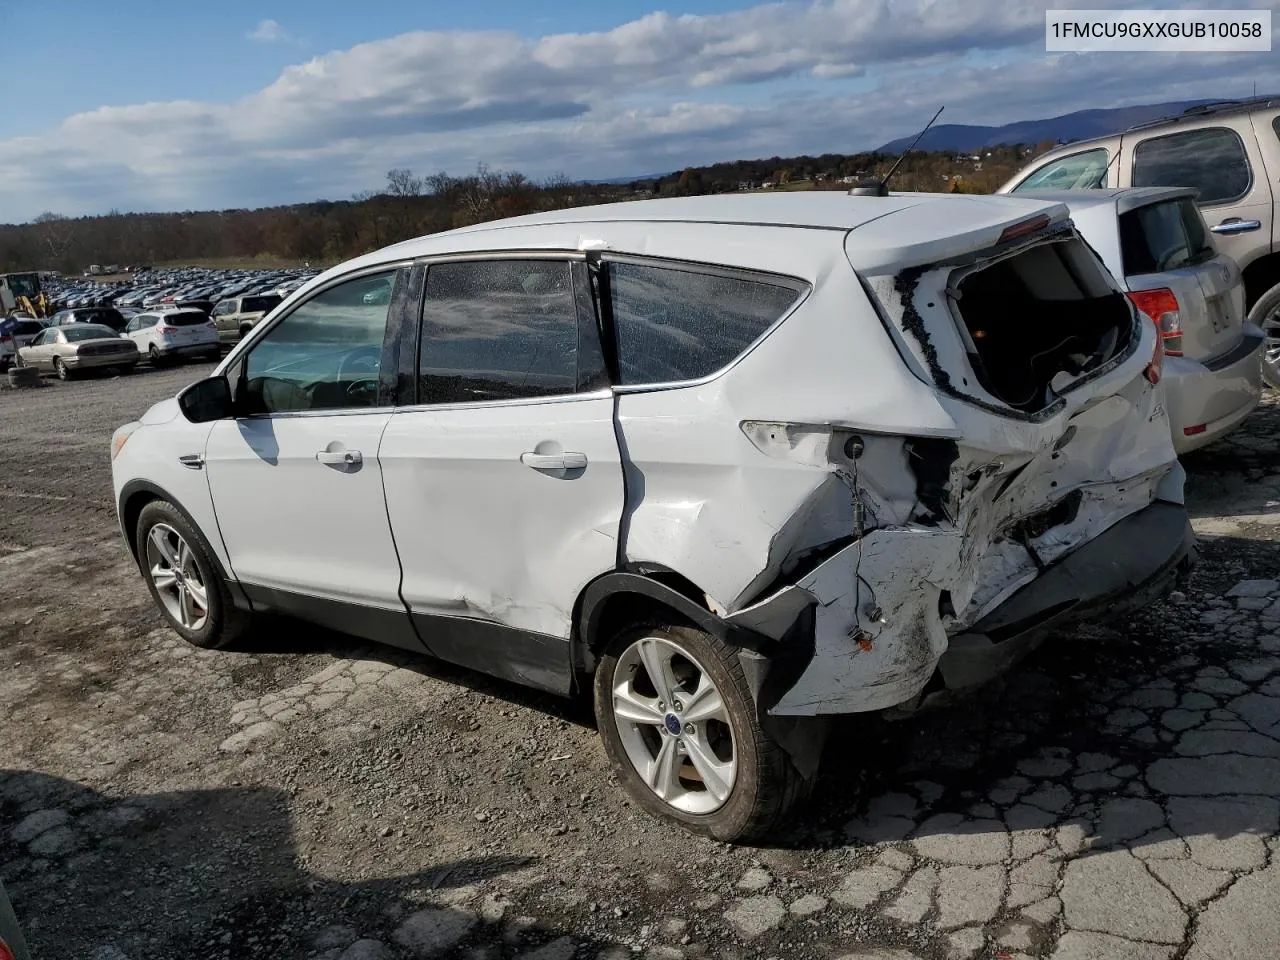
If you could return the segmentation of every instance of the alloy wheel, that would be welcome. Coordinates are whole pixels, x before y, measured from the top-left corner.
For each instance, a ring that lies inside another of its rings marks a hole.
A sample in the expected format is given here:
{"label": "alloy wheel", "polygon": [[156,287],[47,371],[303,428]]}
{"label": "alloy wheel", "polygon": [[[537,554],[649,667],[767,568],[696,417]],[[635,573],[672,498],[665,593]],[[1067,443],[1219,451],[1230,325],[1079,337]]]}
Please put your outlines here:
{"label": "alloy wheel", "polygon": [[669,639],[647,636],[631,644],[618,659],[611,686],[614,721],[627,757],[650,790],[668,805],[688,814],[708,814],[720,808],[728,799],[737,778],[737,756],[735,738],[725,703],[711,676],[691,654]]}
{"label": "alloy wheel", "polygon": [[1263,327],[1265,335],[1263,354],[1263,361],[1271,374],[1271,381],[1275,383],[1280,382],[1280,310],[1269,318]]}
{"label": "alloy wheel", "polygon": [[173,619],[187,629],[200,630],[208,620],[208,593],[195,558],[185,539],[172,527],[163,523],[156,523],[147,534],[146,552],[149,574],[162,604]]}

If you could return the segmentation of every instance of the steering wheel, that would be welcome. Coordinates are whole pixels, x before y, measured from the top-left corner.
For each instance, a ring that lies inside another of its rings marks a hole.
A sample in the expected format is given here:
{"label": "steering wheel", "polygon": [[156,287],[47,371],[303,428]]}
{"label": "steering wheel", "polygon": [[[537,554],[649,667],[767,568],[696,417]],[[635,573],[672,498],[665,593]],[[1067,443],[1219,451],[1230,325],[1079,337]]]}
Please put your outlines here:
{"label": "steering wheel", "polygon": [[344,355],[338,366],[336,378],[341,383],[350,378],[351,382],[346,388],[347,394],[355,399],[376,394],[381,353],[381,347],[370,345],[356,348]]}

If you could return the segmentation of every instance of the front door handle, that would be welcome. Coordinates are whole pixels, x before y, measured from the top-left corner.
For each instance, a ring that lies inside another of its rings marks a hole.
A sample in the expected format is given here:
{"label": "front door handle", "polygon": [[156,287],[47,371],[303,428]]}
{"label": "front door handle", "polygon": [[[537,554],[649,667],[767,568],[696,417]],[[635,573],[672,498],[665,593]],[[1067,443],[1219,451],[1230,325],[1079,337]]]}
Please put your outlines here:
{"label": "front door handle", "polygon": [[526,452],[521,455],[521,462],[535,470],[546,471],[564,471],[586,468],[588,461],[587,457],[584,453],[567,451],[562,453],[548,454],[541,454],[534,452]]}
{"label": "front door handle", "polygon": [[1212,233],[1223,235],[1233,235],[1261,229],[1261,220],[1245,220],[1241,218],[1229,218],[1210,228]]}
{"label": "front door handle", "polygon": [[341,465],[354,466],[362,463],[362,453],[358,450],[340,450],[336,451],[322,450],[316,453],[316,460],[322,464],[331,465]]}

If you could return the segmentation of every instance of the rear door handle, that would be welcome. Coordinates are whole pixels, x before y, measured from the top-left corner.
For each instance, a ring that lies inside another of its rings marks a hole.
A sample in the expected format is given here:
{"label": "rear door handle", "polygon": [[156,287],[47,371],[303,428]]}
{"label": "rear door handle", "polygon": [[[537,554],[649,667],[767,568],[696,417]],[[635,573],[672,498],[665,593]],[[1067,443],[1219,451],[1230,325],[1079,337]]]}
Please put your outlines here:
{"label": "rear door handle", "polygon": [[1210,228],[1212,233],[1223,235],[1232,235],[1261,229],[1261,222],[1257,220],[1246,220],[1239,218],[1229,218]]}
{"label": "rear door handle", "polygon": [[362,463],[362,453],[358,450],[345,450],[335,451],[323,450],[316,453],[317,462],[328,465],[356,465]]}
{"label": "rear door handle", "polygon": [[535,470],[546,471],[560,471],[586,468],[588,461],[587,456],[580,452],[565,452],[554,454],[541,454],[533,452],[526,452],[521,455],[521,462]]}

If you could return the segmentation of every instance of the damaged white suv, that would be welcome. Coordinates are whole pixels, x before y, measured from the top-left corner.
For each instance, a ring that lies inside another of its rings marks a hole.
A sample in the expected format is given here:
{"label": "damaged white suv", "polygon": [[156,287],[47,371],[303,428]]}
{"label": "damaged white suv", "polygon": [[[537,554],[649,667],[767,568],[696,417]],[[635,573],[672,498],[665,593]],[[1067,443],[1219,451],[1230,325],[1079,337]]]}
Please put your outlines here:
{"label": "damaged white suv", "polygon": [[296,292],[204,379],[114,434],[113,471],[122,531],[157,602],[180,635],[204,648],[230,645],[257,611],[279,611],[564,695],[592,687],[603,743],[621,781],[642,807],[724,840],[761,835],[777,824],[815,776],[828,716],[918,705],[936,691],[978,683],[1009,665],[1061,623],[1153,597],[1171,584],[1192,549],[1181,481],[1158,386],[1161,352],[1153,324],[1140,321],[1058,204],[1014,198],[801,193],[663,200],[564,210],[406,241],[331,270]]}

